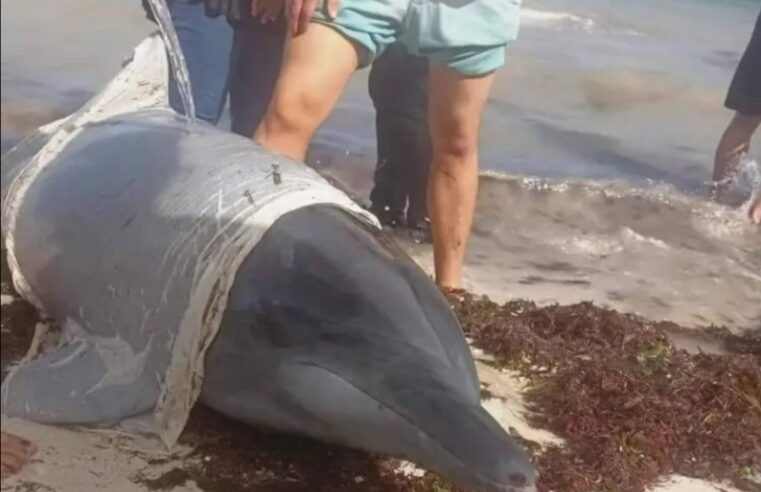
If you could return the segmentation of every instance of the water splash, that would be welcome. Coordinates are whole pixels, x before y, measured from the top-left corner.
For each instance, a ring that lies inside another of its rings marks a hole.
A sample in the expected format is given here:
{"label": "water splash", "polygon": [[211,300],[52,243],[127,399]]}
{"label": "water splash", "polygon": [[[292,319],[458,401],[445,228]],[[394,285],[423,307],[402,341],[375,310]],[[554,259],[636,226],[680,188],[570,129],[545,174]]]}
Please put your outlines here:
{"label": "water splash", "polygon": [[177,34],[173,24],[169,10],[165,0],[149,0],[151,9],[158,24],[168,52],[171,67],[178,85],[178,89],[180,94],[185,114],[191,124],[195,124],[196,120],[196,113],[189,74],[187,66]]}
{"label": "water splash", "polygon": [[730,172],[721,180],[713,184],[714,188],[714,197],[717,201],[739,207],[742,203],[747,208],[761,189],[761,164],[744,153],[737,161]]}

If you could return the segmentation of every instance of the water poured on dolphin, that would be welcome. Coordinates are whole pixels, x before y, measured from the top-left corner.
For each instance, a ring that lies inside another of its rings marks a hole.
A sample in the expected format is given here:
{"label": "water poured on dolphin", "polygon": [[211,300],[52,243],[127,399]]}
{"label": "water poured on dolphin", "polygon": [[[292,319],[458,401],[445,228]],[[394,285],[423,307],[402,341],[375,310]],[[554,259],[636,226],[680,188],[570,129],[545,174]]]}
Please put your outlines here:
{"label": "water poured on dolphin", "polygon": [[469,349],[448,303],[428,277],[377,227],[376,220],[308,167],[270,154],[246,140],[202,124],[189,128],[165,107],[162,44],[153,37],[138,48],[135,58],[99,96],[79,112],[18,146],[3,161],[3,233],[15,284],[22,294],[63,325],[62,345],[21,365],[3,382],[3,412],[46,423],[104,424],[149,415],[155,430],[169,445],[176,441],[197,399],[235,419],[365,450],[409,459],[462,485],[490,491],[534,490],[535,474],[525,453],[480,405],[478,379]]}

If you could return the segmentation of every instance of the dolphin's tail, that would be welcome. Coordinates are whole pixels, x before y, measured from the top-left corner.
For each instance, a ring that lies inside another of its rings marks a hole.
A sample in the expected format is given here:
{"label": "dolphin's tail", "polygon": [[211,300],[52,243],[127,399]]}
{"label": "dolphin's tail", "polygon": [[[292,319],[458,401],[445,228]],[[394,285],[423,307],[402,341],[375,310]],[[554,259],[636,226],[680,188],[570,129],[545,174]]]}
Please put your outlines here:
{"label": "dolphin's tail", "polygon": [[[307,414],[332,417],[330,422],[323,421],[321,426],[315,426],[312,420],[302,432],[312,433],[314,437],[336,441],[340,444],[409,459],[460,484],[471,486],[479,490],[498,492],[535,490],[536,475],[527,455],[480,405],[460,399],[445,388],[397,388],[393,402],[380,401],[345,379],[324,368],[298,364],[281,370],[281,381],[298,400],[295,404],[303,410],[300,420]],[[320,428],[319,435],[314,435],[315,428]]]}
{"label": "dolphin's tail", "polygon": [[131,364],[140,359],[131,353],[119,354],[119,348],[99,346],[90,340],[79,340],[22,364],[8,375],[2,386],[2,411],[5,415],[20,417],[41,423],[74,424],[96,424],[111,423],[146,411],[153,407],[158,397],[158,388],[155,382],[146,381],[141,372],[130,373]]}

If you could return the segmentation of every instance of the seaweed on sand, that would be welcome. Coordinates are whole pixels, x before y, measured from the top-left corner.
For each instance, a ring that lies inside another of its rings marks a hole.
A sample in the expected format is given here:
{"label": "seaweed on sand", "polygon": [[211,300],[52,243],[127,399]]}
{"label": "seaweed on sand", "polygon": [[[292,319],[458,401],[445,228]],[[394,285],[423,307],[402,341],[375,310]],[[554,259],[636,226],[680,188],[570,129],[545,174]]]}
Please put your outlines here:
{"label": "seaweed on sand", "polygon": [[761,486],[749,478],[761,472],[761,352],[746,349],[756,346],[751,341],[742,345],[745,353],[723,355],[693,354],[675,349],[664,332],[665,324],[648,322],[640,318],[584,303],[568,306],[539,307],[528,301],[513,301],[502,306],[461,291],[449,295],[467,333],[475,345],[537,383],[527,393],[535,425],[552,430],[566,440],[567,446],[550,448],[534,457],[540,476],[540,491],[642,491],[665,476],[674,473],[697,478],[730,480],[744,490],[761,490]]}
{"label": "seaweed on sand", "polygon": [[[731,341],[741,352],[727,355],[691,354],[675,349],[665,333],[674,327],[582,303],[570,306],[538,307],[531,302],[515,301],[501,306],[462,291],[449,294],[464,329],[475,345],[496,358],[497,365],[518,370],[534,383],[527,395],[536,426],[548,428],[565,439],[567,446],[543,449],[533,457],[540,474],[539,490],[560,492],[603,491],[641,492],[667,474],[677,473],[693,477],[732,480],[741,490],[758,491],[761,487],[750,479],[761,472],[761,357],[757,337],[734,337]],[[156,478],[135,477],[135,481],[152,490],[168,490],[190,480],[207,492],[299,492],[303,491],[454,492],[461,491],[430,473],[399,474],[399,461],[251,428],[197,406],[181,441],[194,447],[197,458]],[[2,307],[2,364],[5,368],[26,352],[37,317],[33,309],[21,300]]]}

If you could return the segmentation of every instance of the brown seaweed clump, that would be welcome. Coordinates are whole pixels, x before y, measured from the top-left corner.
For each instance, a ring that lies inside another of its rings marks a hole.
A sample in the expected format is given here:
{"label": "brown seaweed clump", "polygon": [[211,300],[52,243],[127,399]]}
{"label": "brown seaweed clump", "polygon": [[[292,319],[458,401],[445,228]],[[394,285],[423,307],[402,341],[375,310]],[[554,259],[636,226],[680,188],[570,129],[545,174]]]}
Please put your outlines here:
{"label": "brown seaweed clump", "polygon": [[304,438],[276,433],[242,425],[199,405],[194,410],[180,442],[195,448],[196,465],[186,465],[182,470],[174,469],[156,480],[139,480],[151,490],[171,490],[170,483],[174,486],[191,479],[205,492],[328,492],[456,492],[461,490],[452,487],[432,473],[426,473],[421,476],[407,476],[399,471],[399,460],[368,454],[364,452],[329,445]]}
{"label": "brown seaweed clump", "polygon": [[0,310],[0,358],[3,377],[11,364],[22,359],[29,347],[33,338],[35,326],[39,319],[37,311],[29,304],[3,292],[3,294],[13,297],[13,301],[3,306]]}
{"label": "brown seaweed clump", "polygon": [[749,479],[761,473],[761,354],[753,338],[742,344],[744,353],[724,355],[692,354],[674,348],[665,334],[670,324],[648,322],[638,317],[594,306],[590,303],[539,308],[531,302],[517,301],[502,305],[458,291],[449,296],[467,334],[479,348],[497,357],[498,364],[516,369],[532,381],[527,398],[534,413],[533,424],[551,430],[568,441],[566,447],[551,447],[535,457],[542,491],[584,492],[593,491],[641,492],[664,476],[675,473],[697,478],[731,480],[742,490],[761,490],[761,486]]}

